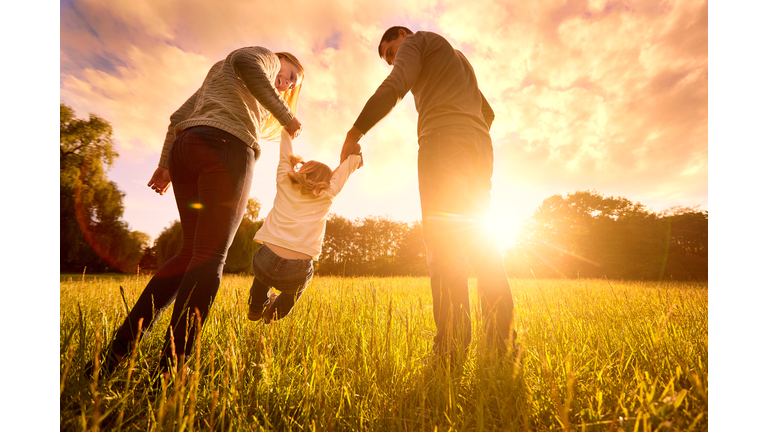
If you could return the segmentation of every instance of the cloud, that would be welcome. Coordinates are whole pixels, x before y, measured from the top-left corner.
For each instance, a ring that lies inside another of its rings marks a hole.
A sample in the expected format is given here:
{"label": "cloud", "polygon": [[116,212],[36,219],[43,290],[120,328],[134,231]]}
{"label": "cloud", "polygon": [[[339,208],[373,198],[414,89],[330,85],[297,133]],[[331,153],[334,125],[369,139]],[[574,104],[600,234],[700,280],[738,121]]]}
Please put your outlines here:
{"label": "cloud", "polygon": [[[706,1],[621,1],[609,0],[479,1],[440,0],[373,2],[333,1],[248,2],[195,0],[177,1],[118,1],[78,0],[61,5],[61,99],[82,115],[92,111],[113,123],[122,158],[159,152],[170,115],[199,86],[209,67],[234,49],[252,44],[294,53],[307,70],[298,115],[305,128],[298,145],[306,157],[334,164],[344,136],[367,100],[391,69],[377,57],[376,47],[383,31],[394,24],[438,32],[466,54],[475,70],[481,88],[497,114],[492,131],[496,150],[495,184],[502,191],[527,187],[542,191],[567,192],[580,188],[663,203],[666,196],[671,204],[706,205],[707,163],[708,5]],[[383,202],[416,186],[390,179],[414,178],[417,143],[415,132],[416,111],[409,96],[363,139],[367,190],[376,199],[357,201],[372,213],[385,213]]]}
{"label": "cloud", "polygon": [[61,97],[64,102],[74,106],[79,111],[93,112],[113,123],[115,138],[125,150],[156,151],[162,146],[170,115],[198,86],[211,64],[204,56],[184,52],[173,46],[162,44],[143,50],[133,46],[127,48],[121,61],[126,66],[116,66],[111,70],[101,70],[90,67],[81,70],[74,74],[61,74]]}
{"label": "cloud", "polygon": [[[707,2],[627,2],[545,1],[499,3],[445,4],[445,12],[438,21],[444,33],[458,45],[468,48],[482,88],[497,113],[494,135],[496,142],[515,147],[509,157],[524,160],[526,164],[515,164],[517,175],[536,182],[589,180],[603,184],[606,179],[626,185],[641,183],[657,188],[681,175],[697,175],[696,183],[706,177],[707,127]],[[694,183],[681,182],[681,187],[691,187]]]}

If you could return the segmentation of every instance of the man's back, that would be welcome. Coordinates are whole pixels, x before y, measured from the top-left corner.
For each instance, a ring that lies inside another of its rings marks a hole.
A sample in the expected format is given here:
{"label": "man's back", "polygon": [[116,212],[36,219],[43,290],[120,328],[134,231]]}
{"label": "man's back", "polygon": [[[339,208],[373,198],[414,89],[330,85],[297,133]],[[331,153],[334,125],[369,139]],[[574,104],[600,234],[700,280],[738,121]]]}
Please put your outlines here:
{"label": "man's back", "polygon": [[448,41],[436,33],[420,31],[405,39],[398,52],[392,75],[396,74],[400,62],[406,76],[415,74],[416,78],[410,89],[414,97],[416,108],[419,114],[418,125],[419,137],[435,128],[452,125],[469,125],[486,132],[488,131],[483,114],[483,97],[479,89],[473,68],[464,55],[452,47]]}
{"label": "man's back", "polygon": [[416,108],[419,114],[417,126],[418,135],[422,136],[437,128],[460,125],[471,127],[487,135],[494,116],[492,110],[478,88],[477,80],[471,65],[462,53],[452,47],[448,41],[436,33],[420,31],[405,38],[400,46],[394,59],[392,72],[382,83],[366,105],[355,122],[355,127],[364,134],[389,113],[394,106],[410,91],[414,96]]}

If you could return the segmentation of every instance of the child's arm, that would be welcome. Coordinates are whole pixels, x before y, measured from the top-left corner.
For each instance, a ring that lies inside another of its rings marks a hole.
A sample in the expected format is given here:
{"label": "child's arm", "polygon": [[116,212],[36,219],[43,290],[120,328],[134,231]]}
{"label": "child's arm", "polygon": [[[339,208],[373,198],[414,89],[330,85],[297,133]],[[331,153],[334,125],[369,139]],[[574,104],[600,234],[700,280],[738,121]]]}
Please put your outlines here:
{"label": "child's arm", "polygon": [[288,132],[283,128],[281,134],[279,159],[277,171],[277,181],[279,181],[289,173],[293,168],[290,162],[290,155],[293,154],[292,140]]}
{"label": "child's arm", "polygon": [[342,189],[350,176],[359,166],[362,159],[361,149],[359,143],[358,143],[346,160],[339,165],[339,167],[335,170],[330,183],[330,194],[335,197]]}

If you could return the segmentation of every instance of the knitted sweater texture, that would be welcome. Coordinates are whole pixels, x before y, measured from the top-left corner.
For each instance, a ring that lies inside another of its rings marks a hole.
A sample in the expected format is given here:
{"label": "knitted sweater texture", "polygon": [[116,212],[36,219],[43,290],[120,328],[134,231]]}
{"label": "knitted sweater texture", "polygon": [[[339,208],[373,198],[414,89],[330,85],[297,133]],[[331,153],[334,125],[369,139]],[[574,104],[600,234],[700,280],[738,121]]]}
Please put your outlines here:
{"label": "knitted sweater texture", "polygon": [[256,150],[256,159],[260,154],[259,142],[261,129],[270,113],[284,126],[290,122],[294,115],[274,86],[274,81],[280,69],[280,61],[276,54],[263,47],[245,47],[231,52],[225,59],[215,63],[209,71],[202,85],[170,118],[170,122],[158,165],[167,169],[171,150],[177,133],[194,126],[205,125],[214,127],[234,135]]}

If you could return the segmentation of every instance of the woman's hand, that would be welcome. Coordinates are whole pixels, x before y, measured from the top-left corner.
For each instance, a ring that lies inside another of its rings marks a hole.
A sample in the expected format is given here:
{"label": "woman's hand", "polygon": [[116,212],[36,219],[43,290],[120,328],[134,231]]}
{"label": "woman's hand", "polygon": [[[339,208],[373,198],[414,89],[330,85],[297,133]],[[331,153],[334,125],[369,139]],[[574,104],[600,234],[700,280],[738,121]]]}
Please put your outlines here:
{"label": "woman's hand", "polygon": [[163,167],[158,167],[153,174],[150,180],[147,184],[147,186],[151,187],[154,191],[163,196],[170,186],[171,181],[168,169]]}
{"label": "woman's hand", "polygon": [[293,139],[299,136],[302,129],[301,123],[295,115],[292,120],[284,127],[291,137]]}

